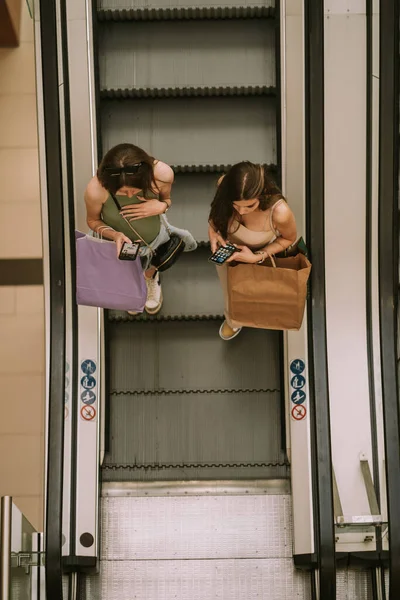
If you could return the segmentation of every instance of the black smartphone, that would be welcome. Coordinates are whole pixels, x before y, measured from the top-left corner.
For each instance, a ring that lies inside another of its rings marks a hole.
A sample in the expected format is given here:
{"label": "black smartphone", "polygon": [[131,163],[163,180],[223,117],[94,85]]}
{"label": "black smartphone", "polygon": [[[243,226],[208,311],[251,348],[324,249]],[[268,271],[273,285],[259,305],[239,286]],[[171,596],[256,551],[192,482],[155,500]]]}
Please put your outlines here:
{"label": "black smartphone", "polygon": [[240,249],[228,242],[225,246],[219,247],[217,251],[209,258],[210,261],[216,263],[217,265],[221,265],[225,263],[227,259],[231,257],[235,252],[240,252]]}
{"label": "black smartphone", "polygon": [[122,247],[118,258],[121,260],[128,260],[132,261],[136,260],[139,251],[140,245],[140,243],[138,242],[129,243],[125,242]]}

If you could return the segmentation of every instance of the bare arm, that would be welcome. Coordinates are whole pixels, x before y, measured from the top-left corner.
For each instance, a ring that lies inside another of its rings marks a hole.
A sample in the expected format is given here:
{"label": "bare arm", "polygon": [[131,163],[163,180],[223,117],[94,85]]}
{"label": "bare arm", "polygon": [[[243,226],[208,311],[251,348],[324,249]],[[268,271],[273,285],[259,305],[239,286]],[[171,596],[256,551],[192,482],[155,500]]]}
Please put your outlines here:
{"label": "bare arm", "polygon": [[273,213],[273,220],[275,229],[279,231],[280,235],[276,240],[262,249],[266,254],[267,256],[276,254],[290,247],[297,239],[297,232],[294,214],[286,202],[282,202],[279,206],[277,206]]}
{"label": "bare arm", "polygon": [[[219,246],[225,246],[226,242],[221,235],[217,230],[211,220],[209,220],[208,235],[210,242],[212,254],[216,252]],[[217,180],[217,188],[225,176],[224,174]]]}
{"label": "bare arm", "polygon": [[171,167],[165,163],[159,161],[155,166],[154,171],[155,179],[158,187],[159,193],[159,200],[167,204],[168,207],[170,207],[172,202],[171,197],[171,193],[172,185],[174,181],[174,173]]}

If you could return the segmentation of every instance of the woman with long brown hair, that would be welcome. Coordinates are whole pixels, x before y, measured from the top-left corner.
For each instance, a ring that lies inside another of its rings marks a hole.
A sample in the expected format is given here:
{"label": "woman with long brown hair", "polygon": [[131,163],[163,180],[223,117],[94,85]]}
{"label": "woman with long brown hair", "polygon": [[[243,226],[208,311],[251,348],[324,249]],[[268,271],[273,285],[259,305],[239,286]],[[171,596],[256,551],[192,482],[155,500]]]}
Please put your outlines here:
{"label": "woman with long brown hair", "polygon": [[118,255],[125,242],[140,241],[144,242],[140,252],[147,288],[146,312],[153,315],[160,311],[163,299],[158,270],[151,266],[152,251],[167,241],[170,233],[176,233],[185,242],[185,252],[196,249],[196,242],[188,231],[175,228],[166,221],[165,214],[171,206],[171,190],[174,179],[174,173],[170,166],[152,157],[142,149],[132,144],[124,143],[111,148],[104,156],[98,168],[96,176],[91,179],[85,191],[85,199],[87,214],[87,222],[90,229],[108,239],[115,241]]}
{"label": "woman with long brown hair", "polygon": [[[224,246],[228,241],[236,245],[240,251],[233,254],[227,262],[262,263],[268,257],[289,248],[296,240],[297,233],[294,215],[281,192],[272,179],[266,166],[245,161],[232,166],[225,176],[220,178],[209,216],[209,236],[212,253],[220,246]],[[220,329],[220,335],[223,340],[231,340],[240,333],[242,326],[230,318],[227,308],[227,265],[216,267],[219,275],[225,298],[225,319]]]}

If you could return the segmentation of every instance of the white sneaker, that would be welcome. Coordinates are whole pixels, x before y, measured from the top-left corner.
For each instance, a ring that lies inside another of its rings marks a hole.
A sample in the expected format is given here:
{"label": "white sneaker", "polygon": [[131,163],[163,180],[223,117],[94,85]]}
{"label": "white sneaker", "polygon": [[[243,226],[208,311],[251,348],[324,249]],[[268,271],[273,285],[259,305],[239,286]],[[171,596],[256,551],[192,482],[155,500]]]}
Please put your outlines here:
{"label": "white sneaker", "polygon": [[157,272],[155,276],[149,279],[145,278],[146,283],[147,287],[147,298],[145,306],[145,309],[147,313],[152,315],[157,314],[160,310],[162,305],[163,299],[159,273]]}

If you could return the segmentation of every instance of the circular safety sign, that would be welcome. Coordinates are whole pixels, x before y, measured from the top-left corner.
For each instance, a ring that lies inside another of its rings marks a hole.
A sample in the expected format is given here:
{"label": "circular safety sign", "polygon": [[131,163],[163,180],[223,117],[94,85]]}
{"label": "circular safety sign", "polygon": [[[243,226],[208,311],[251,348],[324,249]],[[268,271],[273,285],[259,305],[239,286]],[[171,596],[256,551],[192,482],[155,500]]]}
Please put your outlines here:
{"label": "circular safety sign", "polygon": [[302,404],[301,405],[297,405],[292,408],[291,414],[293,419],[297,421],[301,421],[302,420],[306,417],[307,411],[306,407]]}

